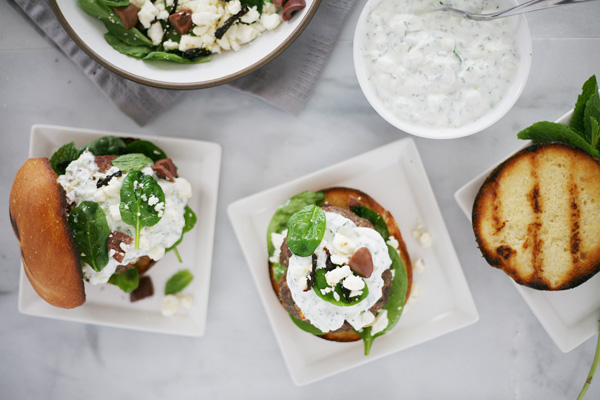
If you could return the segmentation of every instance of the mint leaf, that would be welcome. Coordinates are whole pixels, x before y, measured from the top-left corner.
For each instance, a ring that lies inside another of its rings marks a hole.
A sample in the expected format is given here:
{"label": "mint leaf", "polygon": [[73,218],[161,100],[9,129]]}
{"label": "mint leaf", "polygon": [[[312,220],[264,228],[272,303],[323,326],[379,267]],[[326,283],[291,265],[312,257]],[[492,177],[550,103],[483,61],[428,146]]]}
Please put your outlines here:
{"label": "mint leaf", "polygon": [[154,162],[149,158],[143,154],[137,153],[133,153],[131,154],[126,154],[118,157],[113,160],[112,164],[118,168],[123,172],[129,172],[142,169],[148,166]]}
{"label": "mint leaf", "polygon": [[575,105],[572,117],[570,122],[570,126],[578,132],[585,133],[585,128],[584,117],[587,101],[593,96],[598,94],[598,85],[595,74],[584,83],[582,89],[582,93],[578,97],[577,101]]}
{"label": "mint leaf", "polygon": [[54,171],[59,175],[61,175],[65,173],[66,168],[70,162],[80,157],[81,152],[75,146],[74,142],[71,142],[60,147],[51,157],[49,161]]}
{"label": "mint leaf", "polygon": [[531,126],[521,131],[517,135],[519,139],[531,140],[536,143],[543,142],[556,141],[578,147],[595,157],[600,159],[600,152],[586,141],[583,137],[579,136],[576,131],[569,127],[558,123],[543,121],[535,123]]}
{"label": "mint leaf", "polygon": [[194,278],[192,273],[188,269],[184,269],[179,271],[172,276],[166,283],[165,288],[165,295],[171,295],[176,294],[180,292],[188,286]]}
{"label": "mint leaf", "polygon": [[593,117],[590,117],[591,131],[591,145],[597,148],[600,140],[600,125],[597,119]]}

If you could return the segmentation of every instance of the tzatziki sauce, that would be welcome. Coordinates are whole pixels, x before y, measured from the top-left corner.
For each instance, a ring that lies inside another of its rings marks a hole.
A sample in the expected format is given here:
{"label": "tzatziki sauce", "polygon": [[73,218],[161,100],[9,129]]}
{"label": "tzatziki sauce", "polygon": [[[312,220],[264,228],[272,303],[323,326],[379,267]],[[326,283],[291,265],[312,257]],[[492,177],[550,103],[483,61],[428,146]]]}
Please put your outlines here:
{"label": "tzatziki sauce", "polygon": [[371,6],[366,17],[366,33],[360,49],[369,83],[384,107],[402,121],[425,128],[458,128],[477,120],[496,107],[507,93],[516,77],[520,57],[518,49],[515,29],[509,18],[486,21],[471,20],[456,13],[430,10],[444,6],[484,13],[499,10],[498,1],[482,0],[454,0],[450,1],[414,0],[380,0]]}

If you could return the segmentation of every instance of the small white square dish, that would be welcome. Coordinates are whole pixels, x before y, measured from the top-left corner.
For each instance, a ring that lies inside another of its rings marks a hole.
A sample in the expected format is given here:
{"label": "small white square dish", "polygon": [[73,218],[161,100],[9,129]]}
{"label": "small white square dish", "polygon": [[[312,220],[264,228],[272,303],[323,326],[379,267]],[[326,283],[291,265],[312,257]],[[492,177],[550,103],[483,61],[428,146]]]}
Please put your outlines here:
{"label": "small white square dish", "polygon": [[[514,283],[516,288],[553,341],[562,352],[569,352],[594,335],[598,330],[598,319],[600,315],[600,275],[597,275],[574,289],[553,292],[536,290]],[[459,206],[470,220],[471,218],[473,203],[479,189],[488,175],[496,166],[519,150],[529,145],[529,141],[467,183],[455,193],[455,198]],[[568,124],[573,111],[569,111],[555,122]]]}
{"label": "small white square dish", "polygon": [[[289,372],[295,384],[305,385],[432,339],[474,323],[478,320],[478,313],[414,142],[412,139],[403,139],[319,171],[234,202],[228,208],[228,214],[264,305]],[[407,306],[399,323],[393,330],[375,340],[369,356],[363,356],[363,341],[348,343],[330,342],[307,333],[297,328],[279,302],[271,286],[268,270],[266,235],[268,224],[276,209],[290,197],[305,190],[319,190],[335,186],[343,186],[361,190],[370,195],[393,215],[402,233],[411,259],[423,259],[425,269],[413,273],[413,293],[419,293]],[[420,223],[432,234],[433,244],[429,247],[422,247],[412,233]]]}
{"label": "small white square dish", "polygon": [[[164,150],[176,163],[179,174],[191,183],[193,195],[188,203],[197,216],[197,223],[192,231],[187,233],[182,243],[177,247],[182,259],[180,264],[173,252],[169,252],[149,271],[154,287],[154,296],[134,303],[130,303],[129,296],[113,285],[93,285],[85,283],[87,301],[81,306],[70,310],[53,307],[40,298],[34,290],[21,267],[18,306],[21,314],[77,322],[153,332],[190,336],[202,336],[205,330],[209,291],[221,156],[221,149],[218,144],[193,140],[180,139],[44,125],[34,125],[31,129],[29,158],[49,157],[61,146],[72,141],[81,146],[103,136],[109,135],[149,140]],[[181,269],[189,269],[194,276],[192,283],[182,292],[193,296],[193,305],[189,311],[172,317],[164,317],[161,312],[165,284],[169,277]]]}

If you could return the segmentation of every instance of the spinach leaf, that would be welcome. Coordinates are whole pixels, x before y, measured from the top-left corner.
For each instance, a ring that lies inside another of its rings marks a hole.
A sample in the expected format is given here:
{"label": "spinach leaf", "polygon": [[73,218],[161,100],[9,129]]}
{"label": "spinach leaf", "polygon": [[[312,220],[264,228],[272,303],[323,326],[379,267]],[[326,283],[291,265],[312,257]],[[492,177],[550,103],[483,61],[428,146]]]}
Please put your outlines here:
{"label": "spinach leaf", "polygon": [[270,258],[273,254],[275,250],[271,237],[273,233],[280,233],[288,228],[288,221],[291,216],[292,215],[306,206],[312,204],[319,205],[324,201],[325,197],[324,193],[320,192],[305,191],[292,197],[277,209],[270,222],[267,231],[267,244],[269,256]]}
{"label": "spinach leaf", "polygon": [[262,14],[263,8],[264,0],[240,0],[242,6],[246,6],[248,8],[257,7],[257,11]]}
{"label": "spinach leaf", "polygon": [[187,269],[178,271],[166,282],[164,294],[167,295],[171,295],[176,294],[180,292],[188,286],[194,278],[192,273]]}
{"label": "spinach leaf", "polygon": [[153,143],[149,141],[145,140],[136,140],[131,142],[126,145],[126,153],[139,153],[143,154],[151,159],[155,162],[159,160],[168,158],[167,154],[160,148]]}
{"label": "spinach leaf", "polygon": [[290,317],[294,324],[302,330],[306,332],[310,333],[314,335],[320,335],[324,334],[324,333],[314,326],[307,321],[301,320],[290,315]]}
{"label": "spinach leaf", "polygon": [[575,105],[572,117],[570,122],[570,126],[578,132],[583,133],[585,132],[585,122],[584,115],[587,103],[591,97],[598,94],[598,86],[595,74],[585,82],[582,88],[582,93],[579,95]]}
{"label": "spinach leaf", "polygon": [[129,5],[130,1],[128,0],[100,0],[100,2],[109,7],[125,7]]}
{"label": "spinach leaf", "polygon": [[183,262],[178,252],[176,247],[183,241],[184,234],[192,230],[195,225],[197,221],[197,217],[193,210],[188,206],[186,204],[184,211],[184,226],[182,230],[182,234],[178,241],[173,245],[164,251],[168,251],[175,250],[177,258],[178,258],[179,262]]}
{"label": "spinach leaf", "polygon": [[592,142],[593,130],[592,119],[595,119],[597,123],[600,119],[600,95],[597,91],[595,94],[590,97],[586,103],[584,114],[584,130],[586,139],[591,143]]}
{"label": "spinach leaf", "polygon": [[406,295],[408,288],[408,280],[406,270],[403,262],[396,250],[391,246],[387,244],[389,255],[392,261],[391,268],[394,273],[390,295],[387,302],[382,309],[387,311],[388,324],[386,328],[379,332],[373,335],[371,334],[372,328],[371,326],[364,328],[358,332],[359,336],[363,339],[364,345],[364,354],[368,355],[374,339],[388,332],[396,326],[403,312],[406,299]]}
{"label": "spinach leaf", "polygon": [[130,45],[146,46],[151,47],[153,46],[152,41],[144,35],[135,27],[129,30],[126,30],[121,20],[114,11],[100,0],[79,0],[79,4],[83,11],[90,15],[99,19],[104,24],[108,31],[120,40]]}
{"label": "spinach leaf", "polygon": [[154,163],[152,160],[144,155],[139,153],[130,153],[118,157],[113,160],[112,164],[124,172],[130,172],[136,170],[140,170]]}
{"label": "spinach leaf", "polygon": [[70,162],[80,157],[81,152],[75,146],[74,142],[71,142],[60,147],[51,157],[49,161],[54,171],[59,175],[61,175],[65,173],[66,168]]}
{"label": "spinach leaf", "polygon": [[599,148],[600,140],[600,125],[597,119],[593,117],[590,117],[591,133],[591,145],[597,148]]}
{"label": "spinach leaf", "polygon": [[113,136],[105,136],[86,144],[88,145],[83,146],[82,150],[88,150],[97,156],[106,155],[117,155],[124,154],[126,147],[124,141],[120,138]]}
{"label": "spinach leaf", "polygon": [[569,127],[558,123],[543,121],[535,123],[531,126],[521,131],[517,135],[519,139],[529,139],[535,142],[557,141],[581,148],[582,149],[594,157],[600,157],[600,152],[592,146],[582,137]]}
{"label": "spinach leaf", "polygon": [[389,237],[389,233],[387,225],[381,216],[376,212],[364,206],[358,206],[352,209],[353,212],[360,217],[369,220],[373,225],[376,231],[382,236],[385,242]]}
{"label": "spinach leaf", "polygon": [[195,64],[204,63],[210,61],[211,59],[210,57],[206,57],[194,59],[183,58],[181,55],[175,53],[160,51],[153,51],[147,55],[142,59],[147,60],[156,60],[169,61],[178,63],[183,64]]}
{"label": "spinach leaf", "polygon": [[305,207],[291,216],[288,222],[287,243],[292,253],[302,257],[310,256],[318,246],[324,236],[326,225],[326,214],[321,208],[313,204]]}
{"label": "spinach leaf", "polygon": [[120,274],[114,274],[109,278],[108,282],[117,286],[125,293],[130,293],[136,289],[139,285],[139,273],[136,268],[132,268]]}
{"label": "spinach leaf", "polygon": [[[343,307],[355,305],[365,299],[369,293],[368,287],[365,285],[360,295],[349,298],[347,296],[341,282],[340,282],[334,286],[332,291],[324,293],[320,290],[330,288],[325,278],[326,270],[325,268],[320,268],[315,270],[315,282],[312,288],[318,297],[335,305]],[[334,292],[338,294],[338,299],[335,298]]]}
{"label": "spinach leaf", "polygon": [[278,262],[273,264],[272,269],[274,279],[278,282],[279,282],[282,277],[285,273],[286,272],[286,268]]}
{"label": "spinach leaf", "polygon": [[108,250],[107,241],[110,231],[104,212],[97,202],[90,201],[83,201],[72,210],[68,218],[68,222],[73,234],[76,245],[80,253],[81,260],[88,264],[96,271],[102,270],[108,264]]}
{"label": "spinach leaf", "polygon": [[152,176],[146,175],[139,171],[132,171],[123,179],[120,195],[121,200],[120,205],[120,212],[122,220],[126,223],[135,227],[135,248],[138,249],[141,229],[145,226],[152,226],[159,222],[162,217],[162,210],[164,209],[165,199],[164,192],[160,186]]}
{"label": "spinach leaf", "polygon": [[152,48],[146,45],[135,45],[129,44],[124,42],[112,33],[107,33],[104,35],[108,44],[116,50],[121,53],[125,55],[140,59],[142,59],[152,52],[153,50]]}

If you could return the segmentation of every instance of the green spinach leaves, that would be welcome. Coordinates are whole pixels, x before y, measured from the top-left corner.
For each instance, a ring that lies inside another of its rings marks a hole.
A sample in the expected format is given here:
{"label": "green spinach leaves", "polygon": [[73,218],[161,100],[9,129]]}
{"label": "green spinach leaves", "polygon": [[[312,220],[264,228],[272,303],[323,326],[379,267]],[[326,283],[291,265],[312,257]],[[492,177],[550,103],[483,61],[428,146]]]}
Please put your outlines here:
{"label": "green spinach leaves", "polygon": [[158,223],[161,218],[165,203],[165,198],[163,190],[153,177],[142,173],[141,171],[131,171],[124,179],[121,187],[120,196],[121,200],[119,208],[122,220],[126,223],[135,227],[135,249],[139,248],[140,233],[143,226],[152,226]]}
{"label": "green spinach leaves", "polygon": [[81,260],[88,264],[96,271],[102,270],[108,264],[108,252],[107,241],[110,231],[104,212],[97,202],[89,201],[83,201],[73,209],[68,218],[68,222],[74,237],[76,246],[80,253]]}
{"label": "green spinach leaves", "polygon": [[292,215],[289,219],[288,224],[287,243],[292,253],[302,257],[310,256],[316,249],[324,236],[326,225],[326,214],[321,208],[313,204],[305,207]]}
{"label": "green spinach leaves", "polygon": [[192,273],[188,269],[184,269],[179,271],[169,278],[169,279],[166,283],[164,293],[166,295],[172,295],[176,294],[180,292],[184,289],[190,284],[194,277]]}
{"label": "green spinach leaves", "polygon": [[578,97],[569,126],[547,121],[538,122],[518,133],[518,139],[528,139],[534,142],[539,142],[556,141],[578,147],[595,157],[600,159],[600,95],[596,76],[591,76],[584,84],[582,88],[582,92]]}

